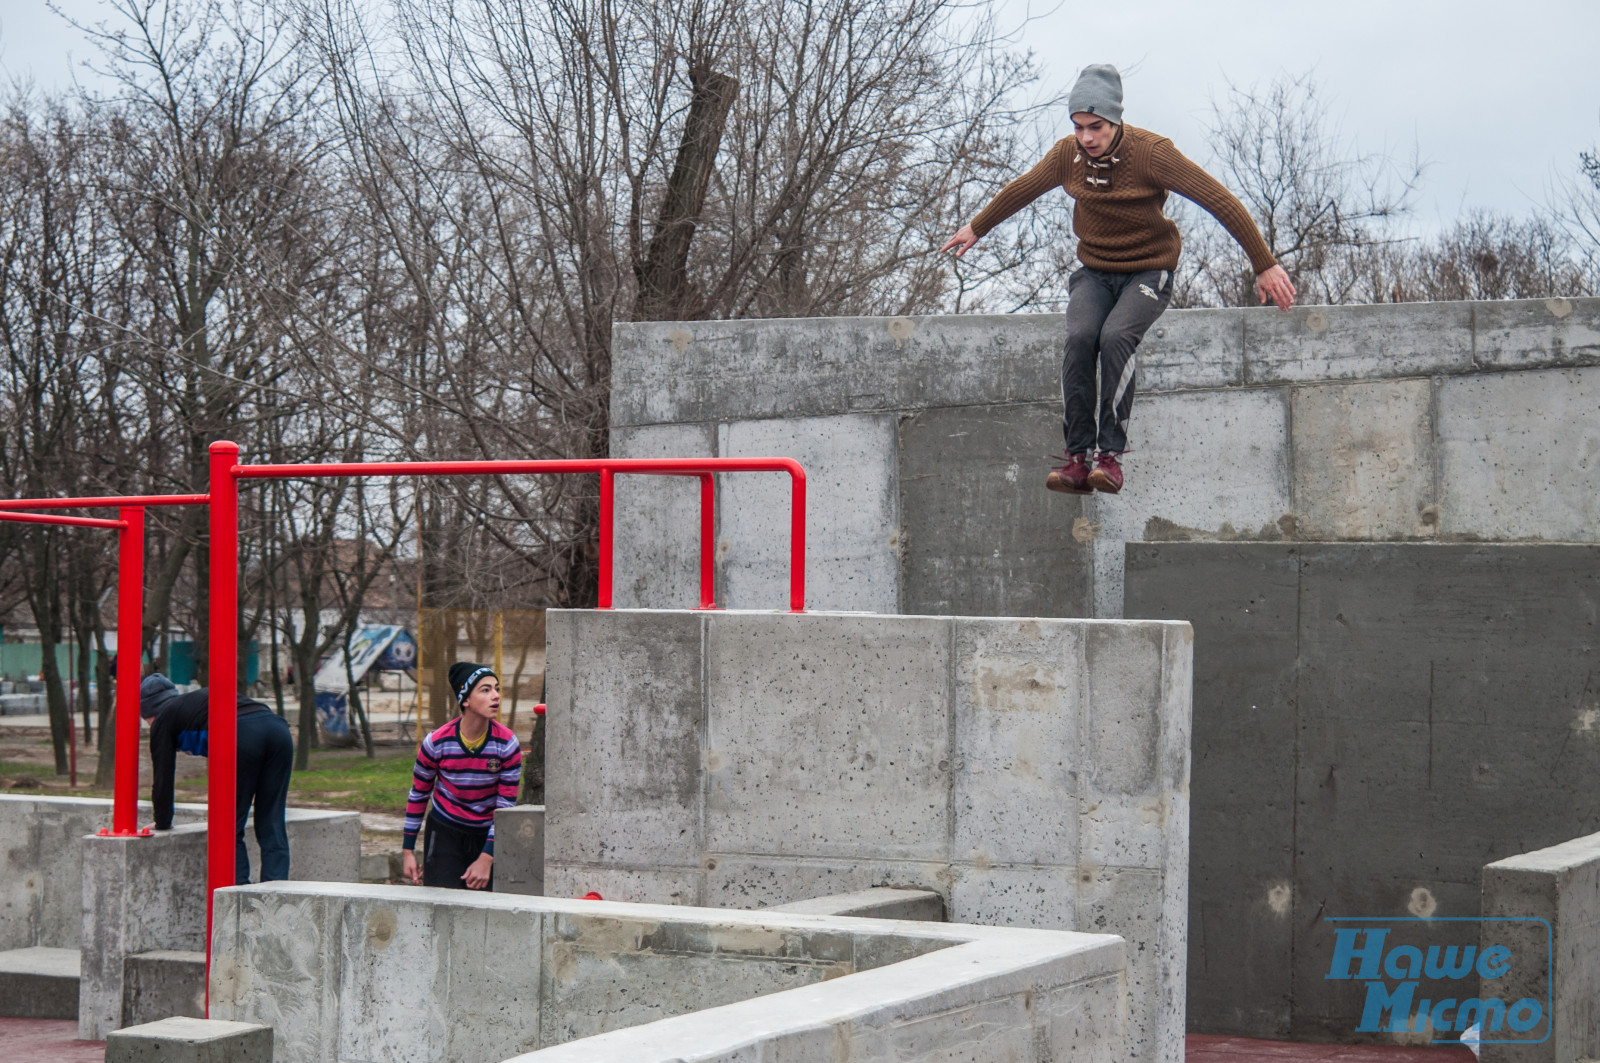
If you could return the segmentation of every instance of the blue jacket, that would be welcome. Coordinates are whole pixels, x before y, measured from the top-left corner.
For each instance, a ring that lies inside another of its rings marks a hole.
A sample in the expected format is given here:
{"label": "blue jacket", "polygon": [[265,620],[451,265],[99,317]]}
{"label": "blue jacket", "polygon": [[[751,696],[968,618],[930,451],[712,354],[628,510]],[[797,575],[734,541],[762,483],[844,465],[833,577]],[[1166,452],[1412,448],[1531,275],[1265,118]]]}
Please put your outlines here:
{"label": "blue jacket", "polygon": [[[156,830],[171,829],[173,819],[176,754],[180,752],[203,757],[208,755],[208,689],[201,689],[167,699],[151,723],[149,739],[153,772],[152,799]],[[271,711],[267,706],[240,694],[237,700],[238,716]]]}

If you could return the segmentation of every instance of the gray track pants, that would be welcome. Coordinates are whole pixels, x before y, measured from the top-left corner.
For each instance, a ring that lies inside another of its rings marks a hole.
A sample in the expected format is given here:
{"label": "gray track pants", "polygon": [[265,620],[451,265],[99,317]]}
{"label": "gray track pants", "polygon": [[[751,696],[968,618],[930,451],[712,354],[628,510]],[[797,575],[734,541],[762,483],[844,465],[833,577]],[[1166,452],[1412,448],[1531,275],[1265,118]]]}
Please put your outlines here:
{"label": "gray track pants", "polygon": [[[1126,427],[1134,397],[1136,368],[1135,351],[1146,331],[1168,306],[1172,292],[1172,273],[1162,270],[1115,274],[1082,266],[1071,274],[1068,286],[1067,332],[1062,372],[1065,446],[1070,455],[1095,451],[1119,453],[1127,449]],[[1096,392],[1096,362],[1100,370],[1098,427],[1094,416]]]}

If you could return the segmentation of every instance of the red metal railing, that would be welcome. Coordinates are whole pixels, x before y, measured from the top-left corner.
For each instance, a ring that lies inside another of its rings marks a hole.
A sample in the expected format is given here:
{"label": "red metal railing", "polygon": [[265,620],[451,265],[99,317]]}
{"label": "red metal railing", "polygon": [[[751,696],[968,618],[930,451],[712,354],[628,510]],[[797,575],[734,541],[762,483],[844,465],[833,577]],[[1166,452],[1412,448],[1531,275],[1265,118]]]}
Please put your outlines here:
{"label": "red metal railing", "polygon": [[[119,520],[21,512],[8,508],[0,508],[0,521],[114,529],[119,535],[119,564],[117,700],[112,828],[100,832],[117,836],[138,836],[137,811],[139,727],[138,702],[142,614],[144,508],[136,505],[120,507]],[[69,708],[69,751],[71,755],[71,785],[76,786],[76,748],[75,719]]]}
{"label": "red metal railing", "polygon": [[[208,495],[158,495],[32,499],[0,499],[0,521],[118,529],[119,537],[118,604],[118,642],[116,688],[116,721],[112,824],[102,835],[128,837],[148,835],[137,826],[139,751],[139,688],[141,677],[145,507],[206,504]],[[117,507],[119,519],[80,517],[19,511]]]}
{"label": "red metal railing", "polygon": [[[237,644],[238,481],[242,479],[557,474],[598,474],[600,483],[598,607],[612,608],[615,475],[697,476],[701,485],[700,609],[715,608],[714,474],[740,472],[783,472],[791,477],[790,610],[804,612],[806,476],[802,465],[790,458],[613,459],[339,463],[296,465],[239,465],[237,444],[221,440],[210,445],[209,494],[0,500],[0,520],[65,525],[117,528],[120,534],[116,763],[112,836],[137,835],[138,745],[138,696],[142,633],[144,506],[210,505],[210,561],[209,760],[207,827],[207,972],[208,986],[214,890],[233,884],[235,843],[237,652],[214,652]],[[119,520],[24,513],[20,510],[119,507]]]}
{"label": "red metal railing", "polygon": [[598,474],[600,483],[599,607],[612,608],[614,479],[617,474],[697,476],[701,483],[701,608],[714,608],[714,474],[737,472],[785,472],[792,480],[790,609],[804,611],[805,473],[799,462],[786,458],[622,459],[395,462],[255,465],[238,465],[239,445],[219,440],[210,445],[210,580],[209,743],[207,897],[207,955],[208,985],[214,891],[234,883],[237,652],[220,652],[237,644],[237,592],[238,492],[240,480],[355,477],[562,474]]}

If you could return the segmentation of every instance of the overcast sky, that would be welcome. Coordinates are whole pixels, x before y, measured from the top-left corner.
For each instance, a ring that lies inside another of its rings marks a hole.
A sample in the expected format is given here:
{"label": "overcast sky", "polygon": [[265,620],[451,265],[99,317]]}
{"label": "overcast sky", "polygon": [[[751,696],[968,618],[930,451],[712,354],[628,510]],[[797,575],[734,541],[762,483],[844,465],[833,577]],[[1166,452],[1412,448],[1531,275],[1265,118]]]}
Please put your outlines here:
{"label": "overcast sky", "polygon": [[[1312,72],[1344,131],[1368,151],[1388,149],[1403,159],[1414,141],[1431,164],[1415,218],[1419,230],[1433,230],[1472,206],[1522,214],[1543,198],[1554,177],[1574,173],[1579,152],[1600,142],[1600,0],[1522,0],[1513,4],[1468,0],[1277,0],[1096,0],[1055,4],[1053,0],[999,0],[1002,21],[1015,28],[1031,12],[1039,16],[1018,35],[1043,66],[1051,84],[1068,85],[1084,64],[1109,61],[1125,71],[1126,121],[1172,137],[1191,158],[1206,160],[1205,126],[1211,97],[1225,94],[1227,84],[1264,84],[1278,74]],[[0,0],[0,67],[7,77],[31,76],[41,88],[62,88],[91,48],[40,0]],[[59,6],[85,22],[101,18],[99,0],[60,0]],[[1017,160],[1021,171],[1035,160]]]}

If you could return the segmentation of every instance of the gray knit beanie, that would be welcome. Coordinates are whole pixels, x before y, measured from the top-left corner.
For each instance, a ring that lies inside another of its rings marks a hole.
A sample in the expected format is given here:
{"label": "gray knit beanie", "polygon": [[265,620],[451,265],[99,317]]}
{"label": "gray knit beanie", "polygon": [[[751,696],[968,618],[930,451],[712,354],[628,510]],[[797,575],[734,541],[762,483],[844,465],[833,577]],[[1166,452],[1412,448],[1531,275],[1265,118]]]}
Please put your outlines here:
{"label": "gray knit beanie", "polygon": [[1108,64],[1094,64],[1084,68],[1069,95],[1069,115],[1085,112],[1095,115],[1115,124],[1122,124],[1123,100],[1121,78],[1115,67]]}

